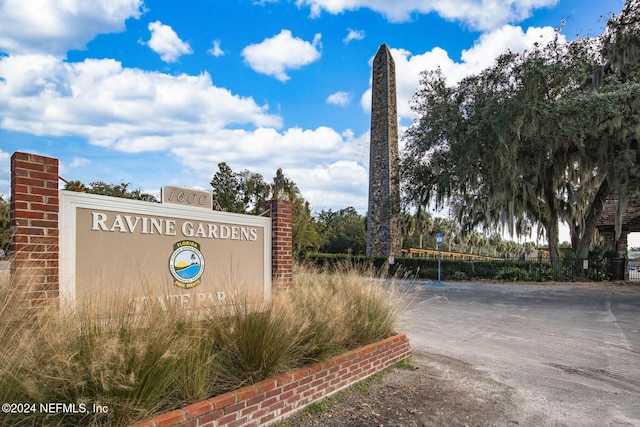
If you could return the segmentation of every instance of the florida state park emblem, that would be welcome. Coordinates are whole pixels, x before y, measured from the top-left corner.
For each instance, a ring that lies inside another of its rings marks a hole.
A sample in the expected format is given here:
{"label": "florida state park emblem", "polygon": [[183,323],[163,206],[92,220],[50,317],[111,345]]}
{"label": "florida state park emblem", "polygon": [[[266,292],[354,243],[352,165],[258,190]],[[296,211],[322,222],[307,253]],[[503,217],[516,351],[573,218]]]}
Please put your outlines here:
{"label": "florida state park emblem", "polygon": [[200,245],[196,242],[188,240],[185,240],[174,243],[172,252],[169,263],[169,268],[174,280],[174,284],[179,287],[187,289],[195,287],[201,283],[200,279],[204,271],[205,263],[204,257],[200,250]]}

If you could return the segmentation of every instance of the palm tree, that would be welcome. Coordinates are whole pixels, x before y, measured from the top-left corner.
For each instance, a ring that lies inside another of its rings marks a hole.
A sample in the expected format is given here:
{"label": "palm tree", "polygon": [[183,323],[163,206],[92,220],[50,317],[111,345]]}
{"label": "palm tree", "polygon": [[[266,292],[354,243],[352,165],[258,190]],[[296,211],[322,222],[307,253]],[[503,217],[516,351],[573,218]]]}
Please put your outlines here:
{"label": "palm tree", "polygon": [[405,212],[401,214],[400,222],[401,238],[401,247],[404,247],[405,237],[415,234],[416,224],[416,218],[408,212]]}
{"label": "palm tree", "polygon": [[459,228],[457,224],[453,221],[449,219],[443,220],[444,228],[444,234],[447,238],[447,242],[449,251],[454,251],[454,240],[457,234],[459,234]]}
{"label": "palm tree", "polygon": [[422,209],[418,209],[415,219],[415,230],[419,235],[419,246],[422,250],[423,246],[423,238],[424,234],[429,234],[433,231],[434,227],[434,221],[431,215],[427,212]]}
{"label": "palm tree", "polygon": [[478,231],[474,230],[468,235],[468,239],[470,248],[470,252],[473,254],[474,247],[476,250],[476,252],[479,256],[480,252],[480,242],[482,237]]}

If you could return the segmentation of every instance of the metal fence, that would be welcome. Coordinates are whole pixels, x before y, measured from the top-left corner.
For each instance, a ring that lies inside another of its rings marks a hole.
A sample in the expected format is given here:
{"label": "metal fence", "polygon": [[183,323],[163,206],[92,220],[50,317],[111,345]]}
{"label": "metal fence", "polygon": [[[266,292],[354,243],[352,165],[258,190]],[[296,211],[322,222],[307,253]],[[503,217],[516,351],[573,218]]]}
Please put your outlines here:
{"label": "metal fence", "polygon": [[640,261],[629,261],[628,272],[628,279],[632,281],[640,281]]}
{"label": "metal fence", "polygon": [[434,257],[431,253],[420,256],[394,258],[380,257],[351,256],[347,254],[328,254],[310,253],[305,255],[305,260],[322,267],[342,264],[372,266],[383,271],[387,274],[397,274],[428,280],[488,280],[511,281],[535,281],[540,282],[567,281],[640,280],[640,263],[630,263],[626,258],[607,258],[577,259],[566,256],[559,260],[558,265],[551,265],[550,259],[543,257],[523,257],[511,258],[507,257],[469,256],[457,253],[450,255],[445,253],[437,254]]}

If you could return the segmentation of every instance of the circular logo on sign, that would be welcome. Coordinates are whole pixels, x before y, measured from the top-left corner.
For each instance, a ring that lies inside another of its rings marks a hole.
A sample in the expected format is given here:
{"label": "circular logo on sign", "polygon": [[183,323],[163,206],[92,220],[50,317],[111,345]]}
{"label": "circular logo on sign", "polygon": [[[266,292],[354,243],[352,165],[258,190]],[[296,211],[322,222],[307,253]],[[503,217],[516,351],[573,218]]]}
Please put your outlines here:
{"label": "circular logo on sign", "polygon": [[204,271],[205,260],[203,255],[200,250],[200,245],[196,242],[188,240],[177,242],[173,246],[174,249],[169,262],[169,268],[174,280],[175,285],[182,288],[193,288],[201,283],[200,279]]}

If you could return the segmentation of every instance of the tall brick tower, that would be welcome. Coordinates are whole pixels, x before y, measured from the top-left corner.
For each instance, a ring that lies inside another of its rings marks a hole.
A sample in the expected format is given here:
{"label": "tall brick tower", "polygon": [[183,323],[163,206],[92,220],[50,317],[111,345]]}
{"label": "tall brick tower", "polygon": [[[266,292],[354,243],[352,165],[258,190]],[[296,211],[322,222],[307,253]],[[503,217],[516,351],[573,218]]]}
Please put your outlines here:
{"label": "tall brick tower", "polygon": [[369,177],[368,222],[367,231],[367,256],[396,256],[400,254],[401,247],[399,223],[400,211],[400,200],[397,111],[395,65],[390,52],[386,44],[381,44],[373,62],[372,95]]}

